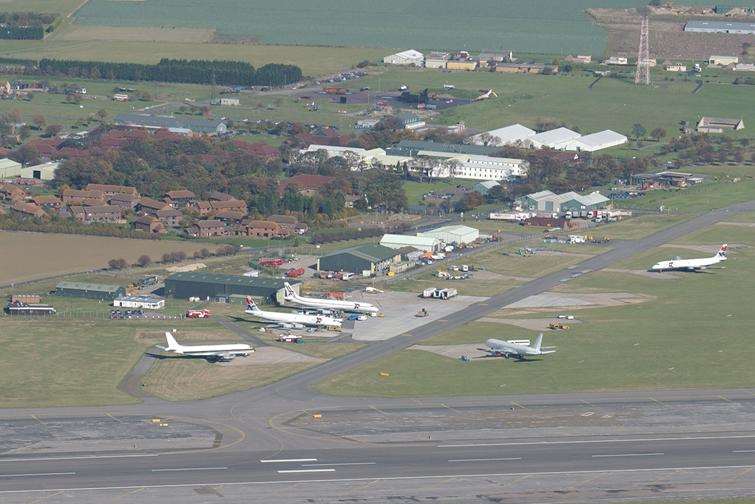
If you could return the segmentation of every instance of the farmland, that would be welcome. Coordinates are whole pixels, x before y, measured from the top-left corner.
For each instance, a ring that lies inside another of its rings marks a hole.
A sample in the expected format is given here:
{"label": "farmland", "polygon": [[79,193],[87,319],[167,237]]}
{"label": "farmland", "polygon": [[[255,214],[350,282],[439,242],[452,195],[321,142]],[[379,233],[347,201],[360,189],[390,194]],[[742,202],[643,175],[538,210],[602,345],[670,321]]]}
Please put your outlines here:
{"label": "farmland", "polygon": [[1,231],[0,236],[0,248],[3,252],[3,260],[0,266],[0,283],[15,282],[72,272],[102,268],[107,266],[107,262],[113,258],[123,258],[132,263],[143,254],[149,255],[153,260],[159,259],[166,252],[183,251],[189,254],[208,246],[199,242],[189,242],[125,239],[119,238]]}

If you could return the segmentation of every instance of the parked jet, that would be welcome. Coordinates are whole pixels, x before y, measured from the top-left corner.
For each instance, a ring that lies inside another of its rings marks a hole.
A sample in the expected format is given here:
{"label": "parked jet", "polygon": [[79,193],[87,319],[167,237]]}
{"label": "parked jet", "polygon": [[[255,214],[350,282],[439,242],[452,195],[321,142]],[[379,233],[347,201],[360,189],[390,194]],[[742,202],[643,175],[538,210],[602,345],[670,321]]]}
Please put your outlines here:
{"label": "parked jet", "polygon": [[703,270],[710,266],[712,266],[728,259],[726,256],[728,245],[724,243],[713,257],[694,259],[681,259],[662,261],[655,264],[651,267],[651,271],[658,271],[658,272],[675,270],[678,271],[696,271]]}
{"label": "parked jet", "polygon": [[167,347],[157,346],[161,350],[179,355],[193,357],[203,357],[211,361],[229,361],[236,357],[240,356],[245,357],[254,352],[254,348],[247,344],[231,344],[209,345],[182,345],[177,342],[170,332],[165,332],[165,336],[167,341]]}
{"label": "parked jet", "polygon": [[335,329],[340,329],[342,325],[342,320],[334,317],[319,315],[312,315],[297,313],[266,311],[261,310],[255,303],[251,297],[246,298],[247,307],[245,313],[252,315],[260,319],[264,322],[273,324],[275,326],[288,329],[302,329],[307,326],[312,327],[319,327]]}
{"label": "parked jet", "polygon": [[488,351],[492,356],[509,358],[513,357],[520,360],[525,360],[531,356],[540,356],[555,353],[555,347],[541,347],[543,335],[541,332],[537,338],[534,346],[529,345],[527,342],[515,341],[506,341],[495,339],[489,339],[485,342],[488,347]]}
{"label": "parked jet", "polygon": [[374,316],[378,314],[380,309],[370,303],[340,300],[334,300],[319,298],[304,297],[297,294],[290,284],[284,283],[285,293],[284,297],[286,301],[302,306],[311,308],[337,310],[348,312],[353,312],[369,314]]}

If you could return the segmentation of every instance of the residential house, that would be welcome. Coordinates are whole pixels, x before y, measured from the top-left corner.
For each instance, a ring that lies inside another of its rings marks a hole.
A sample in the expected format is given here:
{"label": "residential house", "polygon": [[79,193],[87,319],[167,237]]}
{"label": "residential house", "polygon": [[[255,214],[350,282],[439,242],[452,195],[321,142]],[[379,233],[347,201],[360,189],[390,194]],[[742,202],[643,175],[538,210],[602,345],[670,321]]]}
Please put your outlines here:
{"label": "residential house", "polygon": [[228,234],[226,226],[222,221],[216,220],[197,220],[192,223],[188,230],[189,235],[196,238],[206,238],[224,236]]}
{"label": "residential house", "polygon": [[122,207],[124,210],[128,210],[132,211],[136,208],[140,201],[139,197],[135,195],[121,194],[117,194],[108,198],[107,202],[111,205]]}
{"label": "residential house", "polygon": [[147,197],[142,197],[137,205],[137,211],[143,214],[157,216],[158,211],[162,210],[171,209],[170,205],[166,202],[157,200]]}
{"label": "residential house", "polygon": [[234,199],[229,200],[219,201],[210,201],[211,213],[214,215],[222,211],[232,211],[236,213],[241,213],[244,217],[248,212],[247,205],[245,201]]}
{"label": "residential house", "polygon": [[43,209],[34,203],[29,202],[29,203],[21,201],[16,201],[10,206],[11,214],[20,218],[36,218],[43,219],[49,217]]}
{"label": "residential house", "polygon": [[156,211],[156,212],[153,216],[157,217],[166,227],[174,228],[180,226],[183,215],[182,212],[170,207],[168,207]]}
{"label": "residential house", "polygon": [[107,197],[118,195],[126,195],[139,197],[139,193],[135,187],[107,184],[97,184],[89,183],[85,189],[91,191],[98,191]]}
{"label": "residential house", "polygon": [[227,225],[232,224],[238,224],[247,216],[247,212],[234,209],[222,209],[211,212],[210,215],[213,219],[220,220],[226,223]]}
{"label": "residential house", "polygon": [[275,222],[267,220],[250,220],[243,223],[236,228],[236,234],[242,236],[265,238],[282,238],[288,236],[289,234],[288,230],[283,226]]}
{"label": "residential house", "polygon": [[272,215],[267,219],[277,223],[289,230],[290,234],[294,234],[303,235],[307,233],[309,229],[307,224],[298,222],[298,220],[295,216],[291,215]]}
{"label": "residential house", "polygon": [[336,177],[311,174],[297,174],[282,181],[279,185],[279,193],[282,195],[287,187],[291,186],[296,187],[299,193],[306,196],[312,196],[316,194],[326,186],[336,180]]}
{"label": "residential house", "polygon": [[209,215],[212,210],[211,205],[209,201],[196,201],[188,206],[187,208],[194,212],[195,212],[201,216],[205,216]]}
{"label": "residential house", "polygon": [[207,199],[211,201],[225,201],[234,200],[235,198],[229,194],[214,190],[211,190],[207,195]]}
{"label": "residential house", "polygon": [[106,204],[105,196],[101,191],[93,190],[75,190],[77,189],[64,188],[60,193],[63,205],[70,206],[98,206]]}
{"label": "residential house", "polygon": [[148,234],[153,235],[161,234],[166,232],[165,226],[163,224],[160,220],[153,216],[146,215],[137,217],[132,223],[132,225],[135,230],[142,231]]}
{"label": "residential house", "polygon": [[123,223],[124,221],[122,213],[124,208],[111,205],[98,205],[96,206],[69,206],[69,211],[72,218],[79,222],[84,224],[101,223]]}
{"label": "residential house", "polygon": [[699,121],[696,128],[699,133],[722,133],[726,130],[740,130],[744,129],[744,123],[742,119],[730,118],[711,117],[703,116]]}
{"label": "residential house", "polygon": [[165,195],[165,199],[172,207],[177,208],[184,208],[188,206],[192,203],[196,201],[196,197],[195,193],[189,190],[184,189],[180,190],[176,190],[168,191]]}

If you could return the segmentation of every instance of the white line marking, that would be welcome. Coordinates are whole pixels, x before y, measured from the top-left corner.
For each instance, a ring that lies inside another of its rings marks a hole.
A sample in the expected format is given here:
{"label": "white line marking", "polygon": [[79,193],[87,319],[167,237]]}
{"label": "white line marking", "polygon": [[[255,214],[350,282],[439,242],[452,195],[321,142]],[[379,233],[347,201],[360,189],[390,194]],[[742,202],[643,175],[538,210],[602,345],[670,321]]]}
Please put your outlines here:
{"label": "white line marking", "polygon": [[26,477],[50,476],[76,475],[76,472],[53,472],[49,473],[37,473],[15,474],[10,474],[0,475],[0,478]]}
{"label": "white line marking", "polygon": [[0,463],[9,462],[25,462],[48,461],[73,460],[89,459],[124,458],[149,457],[156,457],[160,454],[126,454],[122,455],[91,455],[67,457],[42,457],[20,458],[0,458]]}
{"label": "white line marking", "polygon": [[152,469],[151,472],[169,472],[190,471],[200,471],[223,470],[227,470],[229,467],[196,467],[192,468],[172,468]]}
{"label": "white line marking", "polygon": [[471,462],[494,461],[513,461],[522,460],[522,457],[511,457],[509,458],[488,458],[466,459],[451,459],[447,461],[452,463],[456,462]]}
{"label": "white line marking", "polygon": [[305,482],[310,483],[332,483],[377,481],[420,480],[457,478],[490,477],[544,476],[563,475],[598,474],[695,470],[728,469],[755,469],[755,465],[731,465],[727,466],[695,466],[627,469],[582,470],[568,471],[525,472],[437,475],[384,477],[338,478],[301,480],[244,481],[234,482],[200,482],[152,485],[137,485],[59,488],[51,489],[5,490],[0,490],[0,494],[37,493],[115,490],[127,490],[151,488],[181,488],[203,486],[273,485],[288,484]]}
{"label": "white line marking", "polygon": [[300,459],[264,459],[260,460],[260,463],[285,463],[306,462],[316,462],[319,460],[315,458],[302,458]]}
{"label": "white line marking", "polygon": [[635,453],[613,454],[595,454],[590,456],[593,458],[600,458],[621,457],[631,457],[654,456],[661,456],[665,454],[661,452],[654,452],[652,453]]}
{"label": "white line marking", "polygon": [[435,446],[438,448],[454,448],[475,447],[498,446],[517,446],[538,445],[581,444],[609,443],[630,442],[644,442],[667,441],[711,440],[742,439],[750,439],[755,438],[755,435],[746,435],[744,436],[710,436],[688,437],[650,438],[633,438],[610,439],[588,440],[541,441],[531,442],[486,443],[472,444],[449,444]]}
{"label": "white line marking", "polygon": [[284,470],[278,470],[277,472],[281,474],[307,473],[314,473],[331,472],[335,472],[335,469],[331,468],[325,468],[321,469],[306,469]]}
{"label": "white line marking", "polygon": [[745,450],[733,450],[732,453],[755,453],[755,450],[753,449],[749,449]]}
{"label": "white line marking", "polygon": [[327,464],[323,463],[307,464],[302,464],[302,467],[313,467],[326,466],[330,467],[337,466],[352,466],[371,465],[375,465],[377,462],[353,462],[351,463],[339,463]]}

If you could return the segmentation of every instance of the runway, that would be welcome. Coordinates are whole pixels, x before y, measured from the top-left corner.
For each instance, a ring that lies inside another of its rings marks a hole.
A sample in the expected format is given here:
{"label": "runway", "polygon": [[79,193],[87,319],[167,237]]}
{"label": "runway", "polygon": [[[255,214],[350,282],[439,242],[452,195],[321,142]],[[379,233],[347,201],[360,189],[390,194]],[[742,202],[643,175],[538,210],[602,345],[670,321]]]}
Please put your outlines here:
{"label": "runway", "polygon": [[274,452],[224,452],[177,454],[136,457],[85,457],[52,459],[35,457],[0,460],[1,495],[11,493],[68,490],[189,487],[237,484],[282,485],[293,482],[318,482],[450,478],[487,475],[521,475],[618,472],[647,472],[671,469],[743,468],[755,466],[755,431],[742,433],[677,436],[620,437],[579,440],[527,440],[490,443],[481,442],[469,443],[425,444]]}

